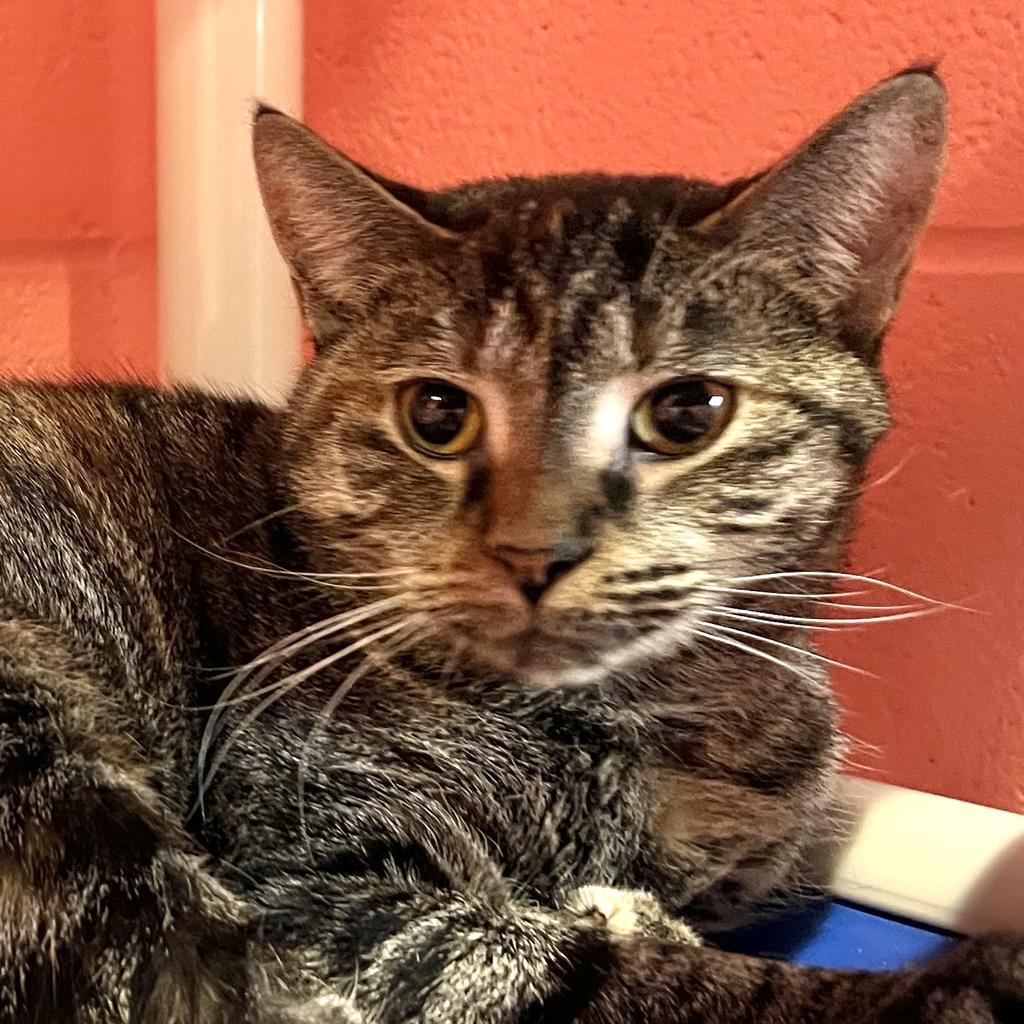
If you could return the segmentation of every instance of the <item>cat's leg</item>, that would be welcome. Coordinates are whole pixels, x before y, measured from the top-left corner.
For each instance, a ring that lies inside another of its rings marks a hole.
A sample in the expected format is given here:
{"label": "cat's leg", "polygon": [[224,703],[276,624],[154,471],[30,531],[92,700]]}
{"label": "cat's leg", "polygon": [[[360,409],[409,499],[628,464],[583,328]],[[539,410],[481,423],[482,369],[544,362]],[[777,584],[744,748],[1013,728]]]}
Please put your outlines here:
{"label": "cat's leg", "polygon": [[100,667],[70,653],[56,633],[39,624],[0,613],[0,1022],[107,1024],[234,1024],[244,1019],[247,925],[241,904],[206,872],[177,823],[167,814],[153,786],[153,766],[145,764],[118,707],[96,682]]}
{"label": "cat's leg", "polygon": [[791,1024],[798,1021],[810,1024],[1013,1024],[1024,1020],[1024,936],[998,936],[967,941],[927,964],[896,972],[860,972],[817,969],[723,953],[709,948],[693,950],[638,940],[619,949],[598,993],[578,1019],[583,1024],[636,1024],[669,1020],[689,1024]]}
{"label": "cat's leg", "polygon": [[668,913],[652,895],[641,890],[589,885],[573,891],[562,905],[564,910],[584,920],[591,919],[612,934],[624,936],[638,935],[695,945],[701,944],[700,937],[685,921]]}
{"label": "cat's leg", "polygon": [[[633,892],[615,898],[613,889],[590,890],[561,909],[435,890],[395,876],[359,880],[314,875],[269,880],[259,895],[266,911],[264,931],[271,945],[290,949],[343,993],[375,1024],[452,1024],[742,1024],[1020,1024],[1024,1019],[1024,938],[974,941],[923,967],[892,974],[825,971],[728,954],[690,942],[662,938],[666,921]],[[653,924],[654,936],[642,930]]]}

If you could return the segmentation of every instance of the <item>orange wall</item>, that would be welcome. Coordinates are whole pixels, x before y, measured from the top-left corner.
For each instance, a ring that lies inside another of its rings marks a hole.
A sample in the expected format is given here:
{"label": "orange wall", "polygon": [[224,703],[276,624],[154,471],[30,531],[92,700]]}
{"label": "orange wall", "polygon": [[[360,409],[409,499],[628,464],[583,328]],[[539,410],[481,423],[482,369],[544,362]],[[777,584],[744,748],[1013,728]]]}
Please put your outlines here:
{"label": "orange wall", "polygon": [[153,3],[148,0],[4,0],[0,10],[0,373],[131,373],[153,376],[156,362],[154,51]]}
{"label": "orange wall", "polygon": [[[866,744],[854,757],[884,779],[1024,810],[1024,409],[1016,383],[1024,379],[1024,34],[1019,2],[990,0],[969,5],[791,0],[627,0],[390,0],[370,3],[307,0],[307,112],[311,122],[357,157],[395,175],[432,185],[485,174],[600,168],[730,177],[764,165],[878,76],[921,56],[940,56],[951,88],[954,130],[949,171],[935,226],[926,241],[887,354],[899,424],[877,458],[854,551],[854,564],[935,596],[967,602],[979,610],[866,629],[831,652],[879,676],[838,678],[853,731]],[[0,28],[0,371],[156,373],[153,45],[153,4],[147,0],[4,0]]]}
{"label": "orange wall", "polygon": [[911,786],[1024,810],[1024,358],[1024,10],[1018,0],[980,0],[976,3],[761,0],[411,0],[371,3],[306,0],[306,112],[311,123],[354,156],[385,172],[431,186],[483,175],[582,169],[676,172],[723,178],[748,172],[771,161],[855,94],[890,71],[924,57],[941,57],[952,95],[953,140],[944,192],[887,353],[899,424],[877,457],[854,549],[854,565],[937,597],[968,603],[978,610],[868,628],[834,646],[834,653],[879,676],[838,678],[854,734],[865,743],[852,757],[876,775]]}

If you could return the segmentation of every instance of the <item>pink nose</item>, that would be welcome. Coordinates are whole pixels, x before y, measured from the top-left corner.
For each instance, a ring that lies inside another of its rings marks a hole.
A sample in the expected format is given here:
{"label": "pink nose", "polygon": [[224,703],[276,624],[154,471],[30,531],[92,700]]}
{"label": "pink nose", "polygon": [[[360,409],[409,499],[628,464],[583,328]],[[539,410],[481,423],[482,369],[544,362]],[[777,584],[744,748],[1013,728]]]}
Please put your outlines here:
{"label": "pink nose", "polygon": [[579,564],[585,554],[577,558],[569,558],[559,557],[559,552],[552,549],[528,549],[509,546],[499,546],[491,549],[491,555],[510,571],[527,600],[535,604],[546,589],[557,579]]}

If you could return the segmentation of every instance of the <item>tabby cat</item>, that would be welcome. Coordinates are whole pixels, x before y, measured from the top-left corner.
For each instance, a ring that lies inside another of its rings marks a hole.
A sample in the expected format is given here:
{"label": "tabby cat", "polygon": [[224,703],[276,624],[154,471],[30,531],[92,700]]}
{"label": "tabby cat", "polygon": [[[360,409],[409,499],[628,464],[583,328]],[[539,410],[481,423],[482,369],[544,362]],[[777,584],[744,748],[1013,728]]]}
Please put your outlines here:
{"label": "tabby cat", "polygon": [[972,939],[934,962],[890,975],[812,970],[725,953],[698,939],[806,892],[809,850],[834,824],[832,786],[842,746],[823,666],[807,638],[828,600],[866,458],[887,425],[878,351],[941,173],[946,97],[936,74],[923,68],[883,81],[767,174],[725,186],[678,178],[575,176],[485,182],[433,194],[388,181],[355,165],[296,122],[269,108],[254,117],[255,160],[265,205],[318,351],[285,409],[137,386],[8,384],[0,392],[0,1022],[159,1024],[669,1022],[1018,1022],[1024,1021],[1024,938]]}

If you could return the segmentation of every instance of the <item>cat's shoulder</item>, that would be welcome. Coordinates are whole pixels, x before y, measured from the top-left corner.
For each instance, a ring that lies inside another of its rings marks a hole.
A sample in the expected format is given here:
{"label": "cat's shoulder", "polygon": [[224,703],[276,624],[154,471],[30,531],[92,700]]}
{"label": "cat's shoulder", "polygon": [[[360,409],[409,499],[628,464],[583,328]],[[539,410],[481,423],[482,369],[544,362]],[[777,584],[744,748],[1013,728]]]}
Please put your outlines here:
{"label": "cat's shoulder", "polygon": [[189,388],[162,388],[142,383],[63,382],[7,380],[0,383],[0,459],[15,457],[24,452],[59,451],[64,441],[99,449],[136,443],[152,448],[154,440],[171,445],[186,438],[194,442],[224,440],[264,427],[275,416],[271,408],[247,399],[213,395]]}

